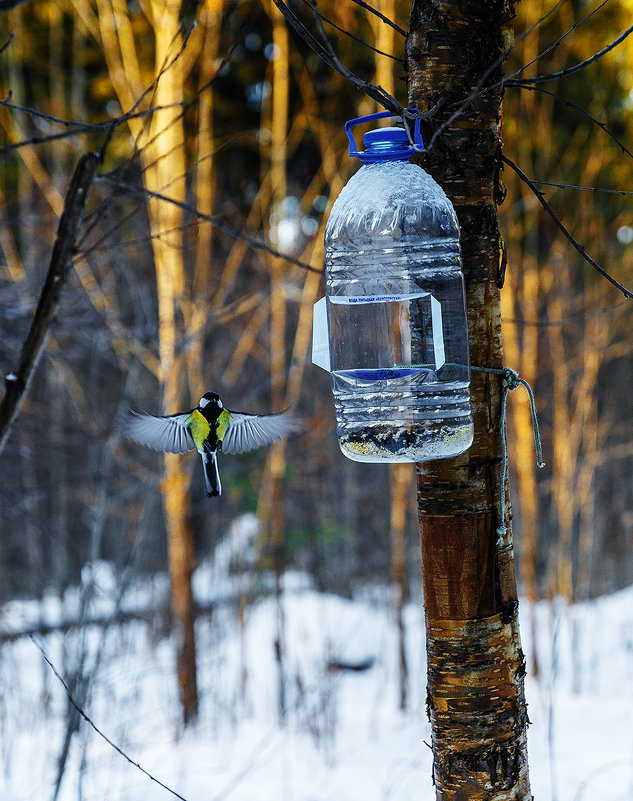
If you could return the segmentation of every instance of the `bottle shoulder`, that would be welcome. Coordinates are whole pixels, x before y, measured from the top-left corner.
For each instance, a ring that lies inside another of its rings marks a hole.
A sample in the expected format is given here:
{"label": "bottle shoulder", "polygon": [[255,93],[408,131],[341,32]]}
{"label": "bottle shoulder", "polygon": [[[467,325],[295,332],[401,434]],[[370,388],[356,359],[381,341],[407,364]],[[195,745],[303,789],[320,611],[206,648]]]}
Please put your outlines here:
{"label": "bottle shoulder", "polygon": [[334,203],[326,226],[325,239],[326,246],[336,247],[352,239],[365,237],[403,241],[422,238],[459,238],[459,227],[453,206],[441,188],[428,173],[418,166],[407,161],[364,164],[347,183]]}

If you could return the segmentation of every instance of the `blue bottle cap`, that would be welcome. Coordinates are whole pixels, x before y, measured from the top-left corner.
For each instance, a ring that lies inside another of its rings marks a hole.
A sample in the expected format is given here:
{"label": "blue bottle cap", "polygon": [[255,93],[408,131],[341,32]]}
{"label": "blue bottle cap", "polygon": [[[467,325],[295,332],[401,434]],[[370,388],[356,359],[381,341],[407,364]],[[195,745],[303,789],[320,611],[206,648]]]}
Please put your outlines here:
{"label": "blue bottle cap", "polygon": [[[410,158],[424,147],[420,129],[420,117],[415,118],[413,144],[410,140],[407,131],[399,127],[387,127],[372,130],[364,134],[363,139],[366,151],[358,152],[355,140],[351,128],[358,124],[383,118],[397,116],[389,112],[383,112],[347,121],[345,128],[349,143],[349,157],[357,157],[367,163],[375,163],[389,161],[405,160]],[[406,109],[409,111],[417,113],[417,109]]]}
{"label": "blue bottle cap", "polygon": [[373,161],[402,160],[410,158],[416,152],[411,146],[406,132],[403,128],[393,127],[385,127],[366,132],[362,137],[366,150],[358,155],[364,161]]}

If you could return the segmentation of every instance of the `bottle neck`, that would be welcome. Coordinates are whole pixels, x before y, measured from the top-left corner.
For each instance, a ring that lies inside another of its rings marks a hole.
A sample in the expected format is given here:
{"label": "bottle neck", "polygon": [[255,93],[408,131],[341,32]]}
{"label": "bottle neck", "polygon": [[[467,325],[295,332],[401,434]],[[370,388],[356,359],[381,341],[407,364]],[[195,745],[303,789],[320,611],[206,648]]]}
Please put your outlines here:
{"label": "bottle neck", "polygon": [[389,162],[402,161],[411,159],[415,152],[411,146],[407,145],[395,145],[391,143],[385,144],[375,143],[366,148],[364,152],[359,152],[358,157],[365,163],[384,163]]}

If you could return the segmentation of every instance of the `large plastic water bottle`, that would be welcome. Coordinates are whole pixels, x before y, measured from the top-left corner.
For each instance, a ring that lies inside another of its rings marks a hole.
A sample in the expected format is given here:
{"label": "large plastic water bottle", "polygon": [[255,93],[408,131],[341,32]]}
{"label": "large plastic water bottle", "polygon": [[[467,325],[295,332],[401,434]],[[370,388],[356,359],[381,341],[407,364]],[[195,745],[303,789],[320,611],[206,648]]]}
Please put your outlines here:
{"label": "large plastic water bottle", "polygon": [[[357,152],[351,126],[392,114],[383,113],[348,121],[346,129],[350,143],[350,156],[359,156],[365,165],[352,177],[334,203],[325,231],[326,297],[315,308],[314,361],[331,371],[339,444],[344,455],[359,462],[415,462],[455,456],[467,450],[473,442],[468,341],[458,224],[454,209],[441,187],[422,169],[408,160],[422,145],[418,118],[415,126],[413,147],[404,128],[382,127],[364,134],[365,152]],[[327,315],[329,358],[324,353],[323,342],[318,343],[319,313]]]}

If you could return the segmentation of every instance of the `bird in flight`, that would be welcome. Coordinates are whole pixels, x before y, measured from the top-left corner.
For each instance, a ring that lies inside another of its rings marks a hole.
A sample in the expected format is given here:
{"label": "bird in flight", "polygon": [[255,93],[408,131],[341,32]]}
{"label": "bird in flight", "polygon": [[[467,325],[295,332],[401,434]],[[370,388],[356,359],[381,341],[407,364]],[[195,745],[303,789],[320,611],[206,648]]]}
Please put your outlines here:
{"label": "bird in flight", "polygon": [[217,451],[232,454],[248,451],[271,443],[299,430],[302,422],[296,415],[285,412],[267,415],[248,414],[229,410],[225,408],[217,393],[208,392],[203,395],[195,409],[185,412],[162,416],[133,412],[129,413],[124,423],[124,433],[129,439],[158,451],[181,454],[196,448],[203,461],[205,488],[208,497],[221,496],[221,485],[217,461]]}

